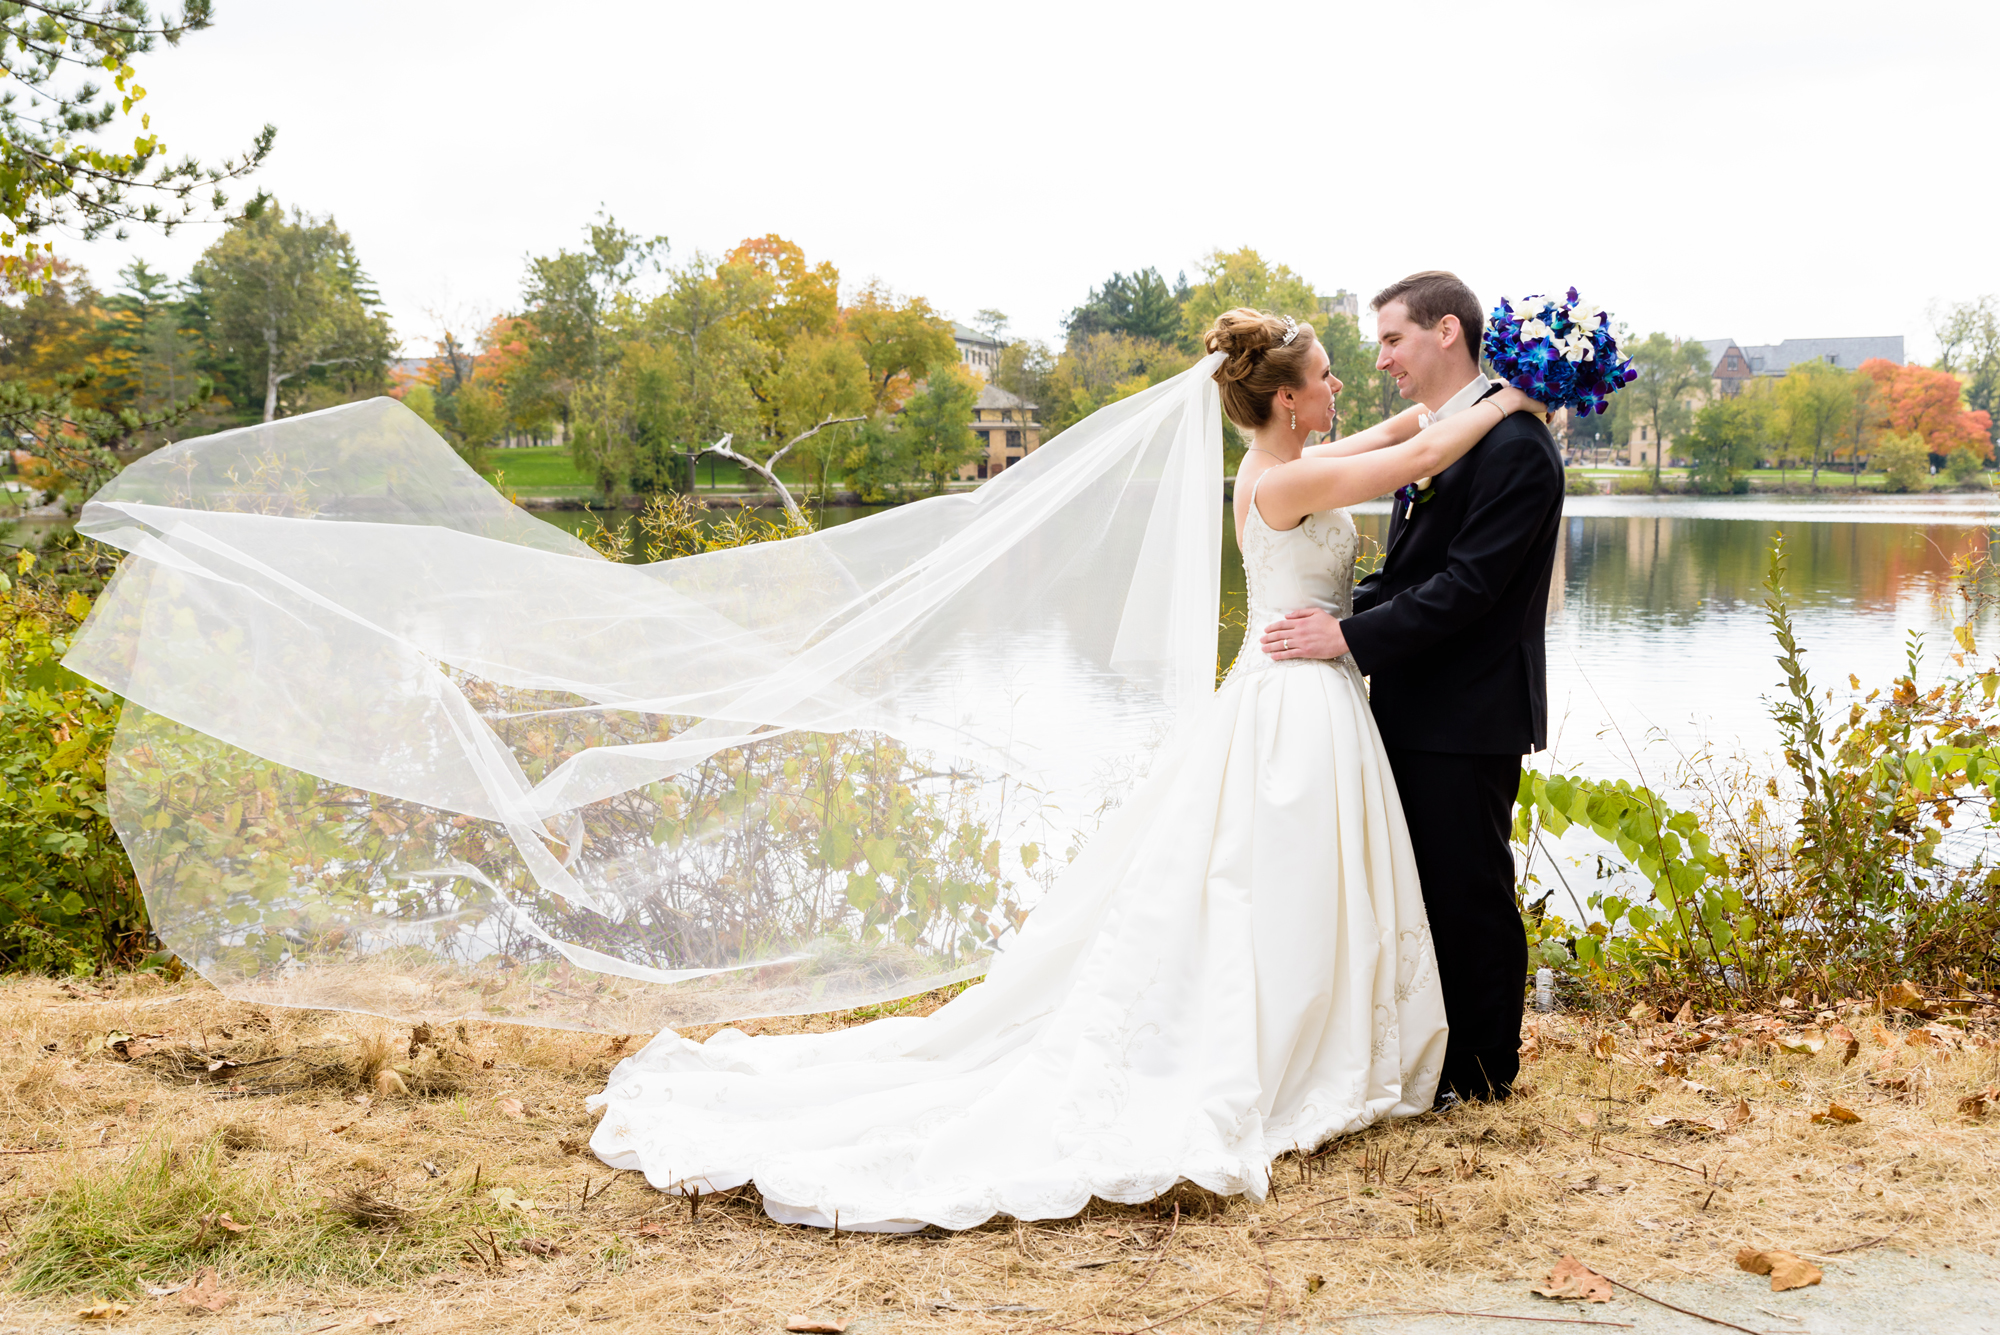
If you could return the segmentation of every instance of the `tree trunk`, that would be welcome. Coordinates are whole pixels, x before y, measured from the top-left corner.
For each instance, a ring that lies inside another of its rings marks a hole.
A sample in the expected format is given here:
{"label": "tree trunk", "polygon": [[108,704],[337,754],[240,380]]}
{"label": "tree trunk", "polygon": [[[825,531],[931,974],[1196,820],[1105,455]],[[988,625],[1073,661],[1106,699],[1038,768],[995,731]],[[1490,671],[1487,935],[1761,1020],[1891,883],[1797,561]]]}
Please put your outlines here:
{"label": "tree trunk", "polygon": [[264,330],[267,352],[267,381],[265,402],[262,420],[267,423],[274,420],[277,403],[278,388],[282,378],[279,374],[277,366],[278,355],[276,326],[267,324]]}

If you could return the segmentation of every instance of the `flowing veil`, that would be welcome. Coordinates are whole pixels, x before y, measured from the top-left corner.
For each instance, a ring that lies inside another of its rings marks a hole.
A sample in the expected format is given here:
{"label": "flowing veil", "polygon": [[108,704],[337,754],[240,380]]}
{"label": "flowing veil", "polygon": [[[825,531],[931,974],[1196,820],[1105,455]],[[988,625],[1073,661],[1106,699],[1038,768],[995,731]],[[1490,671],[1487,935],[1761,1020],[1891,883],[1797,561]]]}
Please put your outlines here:
{"label": "flowing veil", "polygon": [[934,497],[798,538],[648,565],[616,564],[504,500],[408,409],[381,398],[169,446],[132,465],[85,506],[79,531],[129,553],[64,662],[126,700],[106,779],[111,811],[164,944],[232,997],[426,1020],[469,1016],[618,1033],[868,1004],[980,973],[1143,769],[1177,719],[1213,692],[1222,512],[1220,420],[1212,354],[1172,380],[1095,413],[973,492]]}

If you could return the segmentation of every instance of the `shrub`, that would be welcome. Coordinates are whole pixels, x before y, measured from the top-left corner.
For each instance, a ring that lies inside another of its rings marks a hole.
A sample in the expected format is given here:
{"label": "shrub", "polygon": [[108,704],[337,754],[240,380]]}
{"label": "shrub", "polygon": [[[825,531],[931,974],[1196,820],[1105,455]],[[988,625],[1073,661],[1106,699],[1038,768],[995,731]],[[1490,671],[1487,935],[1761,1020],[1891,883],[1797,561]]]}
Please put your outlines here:
{"label": "shrub", "polygon": [[45,550],[50,560],[40,563],[32,550],[18,550],[12,578],[0,574],[0,629],[6,640],[0,655],[0,707],[6,739],[0,754],[0,967],[72,973],[135,963],[148,952],[145,907],[128,861],[107,816],[104,763],[118,719],[118,699],[60,666],[70,636],[92,607],[86,589],[99,587],[108,564],[95,546],[70,538]]}
{"label": "shrub", "polygon": [[[1533,915],[1542,962],[1565,957],[1603,985],[1643,985],[1660,979],[1682,995],[1764,998],[1809,986],[1828,998],[1879,989],[1911,975],[1951,982],[1994,969],[2000,929],[2000,869],[1990,863],[1987,838],[1946,838],[1955,816],[1992,827],[1991,804],[2000,790],[2000,671],[1968,671],[1924,692],[1915,684],[1922,643],[1914,636],[1906,670],[1886,695],[1878,690],[1835,719],[1809,680],[1792,630],[1782,538],[1773,548],[1766,583],[1768,616],[1787,687],[1771,708],[1780,731],[1784,769],[1775,774],[1702,765],[1685,773],[1696,810],[1678,810],[1657,793],[1632,783],[1524,772],[1514,836],[1525,845],[1580,824],[1611,843],[1651,889],[1643,899],[1605,890],[1586,902],[1602,918],[1564,944],[1550,941],[1546,916]],[[1964,659],[1976,650],[1969,626],[1982,605],[1975,598],[1956,637]],[[1966,565],[1963,588],[1985,574],[1982,566]]]}
{"label": "shrub", "polygon": [[1585,475],[1580,469],[1565,469],[1565,494],[1571,496],[1594,495],[1599,494],[1599,488],[1595,480]]}
{"label": "shrub", "polygon": [[1885,491],[1907,493],[1927,491],[1930,486],[1930,467],[1928,446],[1920,435],[1911,434],[1885,436],[1876,446],[1870,459],[1870,468],[1886,473]]}
{"label": "shrub", "polygon": [[1949,481],[1955,487],[1984,487],[1983,475],[1985,460],[1972,447],[1962,446],[1948,454],[1946,470]]}

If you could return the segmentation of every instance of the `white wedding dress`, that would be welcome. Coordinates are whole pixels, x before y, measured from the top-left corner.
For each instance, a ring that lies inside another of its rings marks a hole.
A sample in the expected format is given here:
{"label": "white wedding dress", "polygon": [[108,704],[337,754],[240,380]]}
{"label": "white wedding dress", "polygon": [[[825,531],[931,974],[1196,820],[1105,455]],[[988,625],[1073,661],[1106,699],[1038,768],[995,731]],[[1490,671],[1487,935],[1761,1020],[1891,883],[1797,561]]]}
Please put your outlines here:
{"label": "white wedding dress", "polygon": [[1416,868],[1393,780],[1352,660],[1272,662],[1258,649],[1258,628],[1304,604],[1347,614],[1359,539],[1346,512],[1328,511],[1276,532],[1255,511],[1242,535],[1251,628],[1234,668],[1208,705],[1182,724],[1143,782],[1080,855],[984,981],[927,1018],[890,1018],[832,1033],[755,1037],[727,1028],[700,1045],[667,1031],[611,1072],[591,1146],[607,1165],[641,1171],[660,1190],[709,1193],[754,1181],[773,1219],[867,1232],[972,1227],[996,1215],[1034,1219],[1072,1216],[1093,1198],[1141,1203],[1185,1180],[1220,1193],[1264,1195],[1275,1156],[1430,1107],[1447,1038],[1444,1012]]}

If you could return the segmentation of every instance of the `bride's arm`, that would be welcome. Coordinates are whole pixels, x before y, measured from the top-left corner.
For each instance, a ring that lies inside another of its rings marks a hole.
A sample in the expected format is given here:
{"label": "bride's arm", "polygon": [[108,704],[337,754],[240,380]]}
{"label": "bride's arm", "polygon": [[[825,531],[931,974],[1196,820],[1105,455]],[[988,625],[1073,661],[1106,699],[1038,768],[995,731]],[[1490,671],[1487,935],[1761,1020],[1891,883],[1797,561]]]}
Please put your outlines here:
{"label": "bride's arm", "polygon": [[1343,457],[1308,457],[1267,471],[1255,499],[1261,515],[1273,528],[1290,528],[1306,515],[1323,510],[1348,507],[1389,493],[1401,486],[1438,473],[1459,459],[1511,412],[1543,410],[1541,405],[1509,385],[1470,407],[1417,433],[1405,442]]}
{"label": "bride's arm", "polygon": [[1418,414],[1423,411],[1422,405],[1413,405],[1400,413],[1365,430],[1307,447],[1301,454],[1306,458],[1327,458],[1346,457],[1402,443],[1418,434]]}

